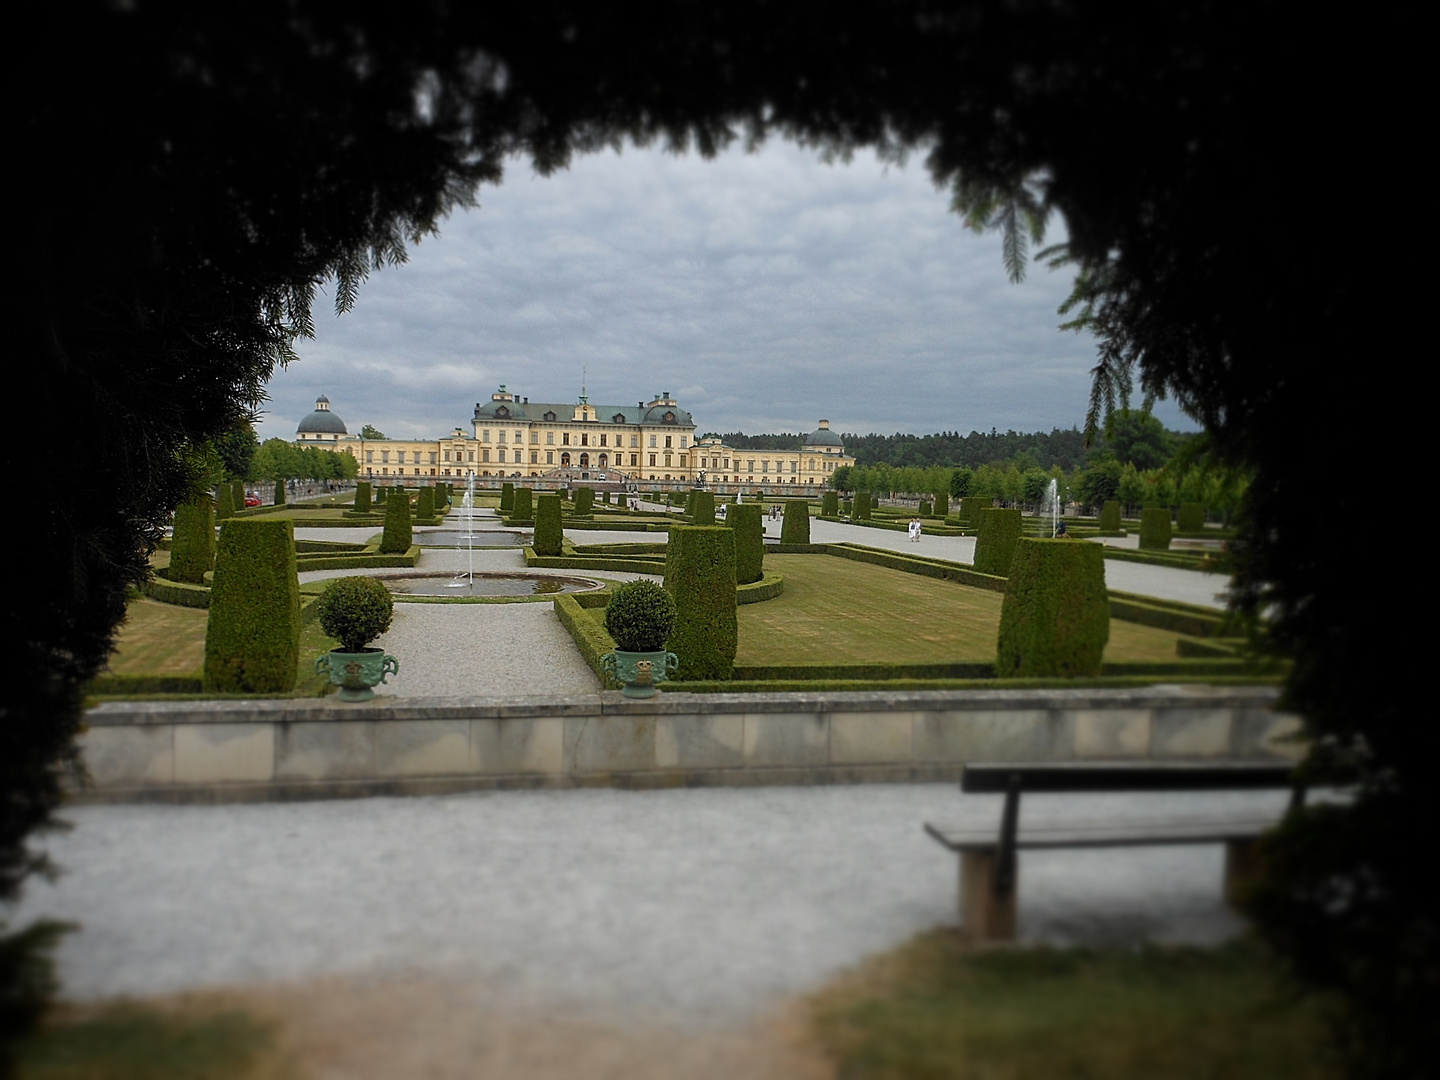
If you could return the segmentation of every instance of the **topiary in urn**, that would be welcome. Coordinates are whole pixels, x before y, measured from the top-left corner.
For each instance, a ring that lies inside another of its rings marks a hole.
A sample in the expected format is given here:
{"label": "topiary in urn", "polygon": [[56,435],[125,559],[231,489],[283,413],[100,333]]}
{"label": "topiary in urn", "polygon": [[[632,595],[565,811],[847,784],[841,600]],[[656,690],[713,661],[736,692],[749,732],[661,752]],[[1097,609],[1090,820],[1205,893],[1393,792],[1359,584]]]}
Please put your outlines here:
{"label": "topiary in urn", "polygon": [[677,612],[675,601],[661,585],[649,581],[635,580],[616,588],[607,606],[604,626],[618,647],[601,658],[602,670],[622,684],[624,696],[632,698],[648,698],[657,695],[657,684],[666,680],[678,667],[678,656],[664,649],[675,624]]}
{"label": "topiary in urn", "polygon": [[378,579],[358,576],[336,579],[328,585],[317,602],[317,615],[320,626],[327,635],[340,641],[340,647],[318,657],[315,662],[316,673],[328,674],[331,682],[339,686],[338,699],[346,701],[365,701],[374,698],[373,686],[388,681],[388,674],[398,674],[398,660],[381,649],[367,646],[390,627],[393,616],[393,601],[388,589]]}

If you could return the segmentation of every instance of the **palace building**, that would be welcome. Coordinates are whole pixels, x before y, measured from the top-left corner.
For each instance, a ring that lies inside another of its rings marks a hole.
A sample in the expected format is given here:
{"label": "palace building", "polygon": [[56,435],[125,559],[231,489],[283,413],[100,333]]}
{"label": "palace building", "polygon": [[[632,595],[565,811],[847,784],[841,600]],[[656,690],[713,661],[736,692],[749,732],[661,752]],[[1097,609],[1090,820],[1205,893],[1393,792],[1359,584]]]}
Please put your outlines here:
{"label": "palace building", "polygon": [[855,463],[824,419],[798,451],[758,451],[727,448],[717,436],[696,440],[694,419],[666,391],[634,406],[590,404],[584,392],[575,404],[537,403],[512,393],[502,384],[487,402],[476,402],[469,433],[461,427],[436,440],[367,439],[351,434],[323,395],[297,429],[296,444],[351,453],[357,459],[360,478],[424,483],[476,476],[477,480],[528,479],[543,487],[584,483],[594,486],[638,489],[701,485],[723,491],[796,485],[822,488],[836,467]]}

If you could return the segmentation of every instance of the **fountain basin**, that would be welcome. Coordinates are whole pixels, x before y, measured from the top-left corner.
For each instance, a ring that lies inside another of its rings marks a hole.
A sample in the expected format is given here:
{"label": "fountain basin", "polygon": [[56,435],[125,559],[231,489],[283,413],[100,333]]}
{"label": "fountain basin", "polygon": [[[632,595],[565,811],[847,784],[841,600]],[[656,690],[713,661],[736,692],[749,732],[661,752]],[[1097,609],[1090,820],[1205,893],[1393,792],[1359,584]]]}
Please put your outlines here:
{"label": "fountain basin", "polygon": [[511,597],[552,596],[567,593],[593,592],[605,589],[605,583],[591,579],[538,574],[478,572],[473,575],[445,572],[386,576],[379,578],[392,593],[402,596],[472,597]]}

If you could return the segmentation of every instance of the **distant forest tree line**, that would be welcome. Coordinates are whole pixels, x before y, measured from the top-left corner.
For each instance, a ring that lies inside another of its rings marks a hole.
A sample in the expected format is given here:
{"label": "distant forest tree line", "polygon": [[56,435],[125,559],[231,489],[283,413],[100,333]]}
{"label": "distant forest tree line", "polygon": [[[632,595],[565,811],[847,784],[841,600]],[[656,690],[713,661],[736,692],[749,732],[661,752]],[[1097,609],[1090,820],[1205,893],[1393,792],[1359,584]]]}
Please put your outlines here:
{"label": "distant forest tree line", "polygon": [[[1212,465],[1203,436],[1167,430],[1156,417],[1140,410],[1120,410],[1090,448],[1085,447],[1083,433],[1076,429],[1028,433],[943,432],[931,435],[842,434],[843,446],[856,457],[856,465],[839,468],[831,479],[837,490],[916,496],[944,493],[953,498],[969,495],[994,498],[1001,504],[1036,509],[1045,498],[1050,481],[1055,479],[1060,499],[1094,509],[1111,499],[1120,499],[1128,512],[1146,504],[1172,505],[1194,501],[1227,516],[1235,510],[1246,487],[1247,477]],[[804,436],[787,434],[747,436],[739,432],[722,435],[726,445],[739,449],[802,449]]]}

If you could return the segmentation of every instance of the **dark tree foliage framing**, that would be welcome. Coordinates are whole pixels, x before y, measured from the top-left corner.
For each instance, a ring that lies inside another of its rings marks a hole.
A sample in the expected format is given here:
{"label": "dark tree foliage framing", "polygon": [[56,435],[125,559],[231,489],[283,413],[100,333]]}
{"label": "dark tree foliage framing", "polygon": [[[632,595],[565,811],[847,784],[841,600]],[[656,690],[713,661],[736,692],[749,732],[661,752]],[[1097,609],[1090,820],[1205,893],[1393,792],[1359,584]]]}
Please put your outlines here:
{"label": "dark tree foliage framing", "polygon": [[100,667],[162,521],[193,488],[202,444],[236,428],[262,399],[264,382],[309,327],[317,285],[329,278],[344,310],[369,271],[395,261],[516,153],[549,171],[579,152],[638,139],[710,152],[735,138],[792,137],[838,157],[860,147],[920,156],[970,225],[1003,231],[1005,267],[1019,280],[1051,214],[1063,215],[1069,242],[1043,258],[1070,261],[1080,276],[1070,316],[1100,337],[1096,415],[1136,394],[1169,394],[1206,426],[1212,454],[1250,471],[1237,601],[1274,612],[1269,642],[1296,660],[1287,695],[1324,752],[1315,767],[1348,770],[1361,792],[1353,808],[1310,811],[1290,821],[1271,854],[1272,877],[1255,910],[1304,975],[1349,994],[1358,1064],[1380,1074],[1436,1057],[1429,1005],[1437,990],[1437,888],[1422,866],[1434,805],[1428,723],[1389,689],[1415,659],[1395,589],[1355,582],[1353,553],[1316,520],[1319,493],[1296,477],[1330,477],[1323,518],[1357,521],[1359,492],[1337,433],[1351,414],[1364,361],[1393,351],[1370,282],[1393,264],[1394,231],[1347,212],[1398,154],[1384,123],[1389,81],[1366,77],[1378,32],[1369,20],[1317,18],[1313,6],[1182,1],[1139,7],[1059,0],[956,4],[877,0],[844,6],[741,0],[637,8],[609,3],[361,6],[313,0],[261,0],[239,7],[136,1],[40,8],[11,61],[18,115],[11,127],[18,288],[10,289],[13,365],[32,379],[4,464],[22,476],[21,448],[53,445],[61,419],[94,446],[68,500],[41,500],[11,542],[47,559],[47,573],[13,575],[3,619],[12,661],[0,723],[0,896],[12,898],[32,864],[25,838],[50,817],[78,721],[79,685]]}

